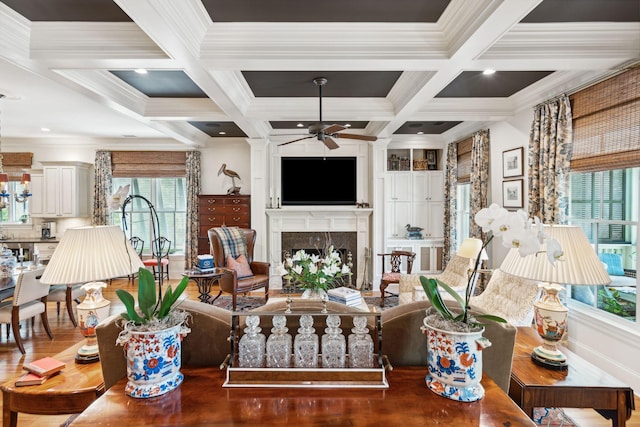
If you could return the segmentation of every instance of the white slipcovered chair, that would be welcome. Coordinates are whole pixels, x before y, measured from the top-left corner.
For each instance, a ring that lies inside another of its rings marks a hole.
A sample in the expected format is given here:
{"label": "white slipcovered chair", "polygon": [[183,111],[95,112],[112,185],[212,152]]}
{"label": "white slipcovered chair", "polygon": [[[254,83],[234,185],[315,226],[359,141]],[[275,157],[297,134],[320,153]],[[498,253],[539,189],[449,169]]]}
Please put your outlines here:
{"label": "white slipcovered chair", "polygon": [[[458,292],[463,292],[467,285],[469,272],[473,267],[474,260],[456,255],[453,255],[443,272],[433,275],[422,275],[428,278],[435,278],[445,283]],[[405,304],[416,300],[420,300],[424,299],[422,288],[420,281],[420,275],[414,274],[404,274],[400,276],[399,289],[399,304]],[[417,297],[413,296],[416,288],[422,295]]]}
{"label": "white slipcovered chair", "polygon": [[38,269],[36,270],[25,270],[19,274],[17,278],[13,299],[0,303],[0,323],[12,324],[11,326],[16,343],[21,353],[25,355],[25,350],[21,340],[20,329],[20,321],[27,319],[33,319],[36,315],[40,314],[43,325],[49,337],[53,340],[53,336],[48,323],[47,312],[47,308],[46,304],[50,286],[42,284],[39,279],[45,269]]}
{"label": "white slipcovered chair", "polygon": [[77,328],[77,321],[75,316],[73,302],[79,303],[79,298],[86,295],[86,291],[82,286],[84,284],[77,284],[73,285],[52,285],[48,297],[48,301],[55,301],[57,304],[57,315],[60,316],[60,308],[61,302],[65,302],[68,314],[73,325]]}
{"label": "white slipcovered chair", "polygon": [[502,317],[514,326],[530,326],[533,320],[533,304],[538,297],[539,291],[535,281],[512,276],[503,272],[497,268],[492,274],[490,279],[484,291],[479,295],[471,297],[470,302],[471,308]]}

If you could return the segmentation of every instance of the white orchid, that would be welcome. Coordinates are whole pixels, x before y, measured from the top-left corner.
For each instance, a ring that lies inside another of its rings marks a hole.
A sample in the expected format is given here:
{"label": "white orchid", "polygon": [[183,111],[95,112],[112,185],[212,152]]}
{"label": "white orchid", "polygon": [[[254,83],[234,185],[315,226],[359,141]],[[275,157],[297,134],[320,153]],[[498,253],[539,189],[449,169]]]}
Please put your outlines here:
{"label": "white orchid", "polygon": [[117,210],[121,209],[124,202],[129,192],[130,184],[125,185],[127,186],[119,186],[118,190],[113,194],[107,197],[107,205],[113,210]]}

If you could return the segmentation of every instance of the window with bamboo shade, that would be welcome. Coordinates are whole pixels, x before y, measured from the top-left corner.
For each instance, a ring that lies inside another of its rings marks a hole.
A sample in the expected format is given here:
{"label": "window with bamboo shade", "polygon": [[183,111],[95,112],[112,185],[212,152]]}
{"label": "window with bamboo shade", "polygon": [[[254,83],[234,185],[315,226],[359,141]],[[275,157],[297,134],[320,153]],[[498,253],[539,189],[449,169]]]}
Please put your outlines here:
{"label": "window with bamboo shade", "polygon": [[471,162],[472,140],[471,136],[467,138],[458,142],[457,143],[457,183],[470,183],[472,160]]}
{"label": "window with bamboo shade", "polygon": [[112,173],[113,177],[149,177],[153,178],[162,177],[181,177],[186,176],[186,152],[182,151],[114,151],[111,153],[112,161]]}

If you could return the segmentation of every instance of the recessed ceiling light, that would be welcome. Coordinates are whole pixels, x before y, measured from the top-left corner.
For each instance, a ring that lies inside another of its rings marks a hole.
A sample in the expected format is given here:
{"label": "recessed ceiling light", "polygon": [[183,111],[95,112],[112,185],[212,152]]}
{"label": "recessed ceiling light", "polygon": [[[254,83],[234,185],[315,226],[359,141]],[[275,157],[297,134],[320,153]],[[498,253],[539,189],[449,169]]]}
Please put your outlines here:
{"label": "recessed ceiling light", "polygon": [[135,69],[134,71],[139,74],[147,74],[148,72],[147,70],[142,68],[137,68],[139,69]]}
{"label": "recessed ceiling light", "polygon": [[425,133],[422,131],[417,132],[418,135],[422,135]]}
{"label": "recessed ceiling light", "polygon": [[298,123],[296,126],[300,128],[305,126],[301,123]]}
{"label": "recessed ceiling light", "polygon": [[351,126],[351,125],[347,123],[347,124],[344,125],[345,127],[350,128]]}
{"label": "recessed ceiling light", "polygon": [[222,131],[221,132],[220,130],[219,135],[226,135],[226,132]]}
{"label": "recessed ceiling light", "polygon": [[51,129],[50,128],[42,127],[40,130],[44,132],[50,132]]}
{"label": "recessed ceiling light", "polygon": [[495,73],[497,71],[493,69],[486,69],[483,71],[483,75],[491,75]]}

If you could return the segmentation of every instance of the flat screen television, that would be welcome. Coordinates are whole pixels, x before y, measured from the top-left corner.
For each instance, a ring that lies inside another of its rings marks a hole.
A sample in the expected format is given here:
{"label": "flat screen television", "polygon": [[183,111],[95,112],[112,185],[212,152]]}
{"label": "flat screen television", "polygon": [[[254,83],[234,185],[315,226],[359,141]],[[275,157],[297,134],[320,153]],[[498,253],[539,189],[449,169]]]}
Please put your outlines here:
{"label": "flat screen television", "polygon": [[356,193],[357,171],[356,157],[281,157],[281,206],[319,205],[356,205]]}

